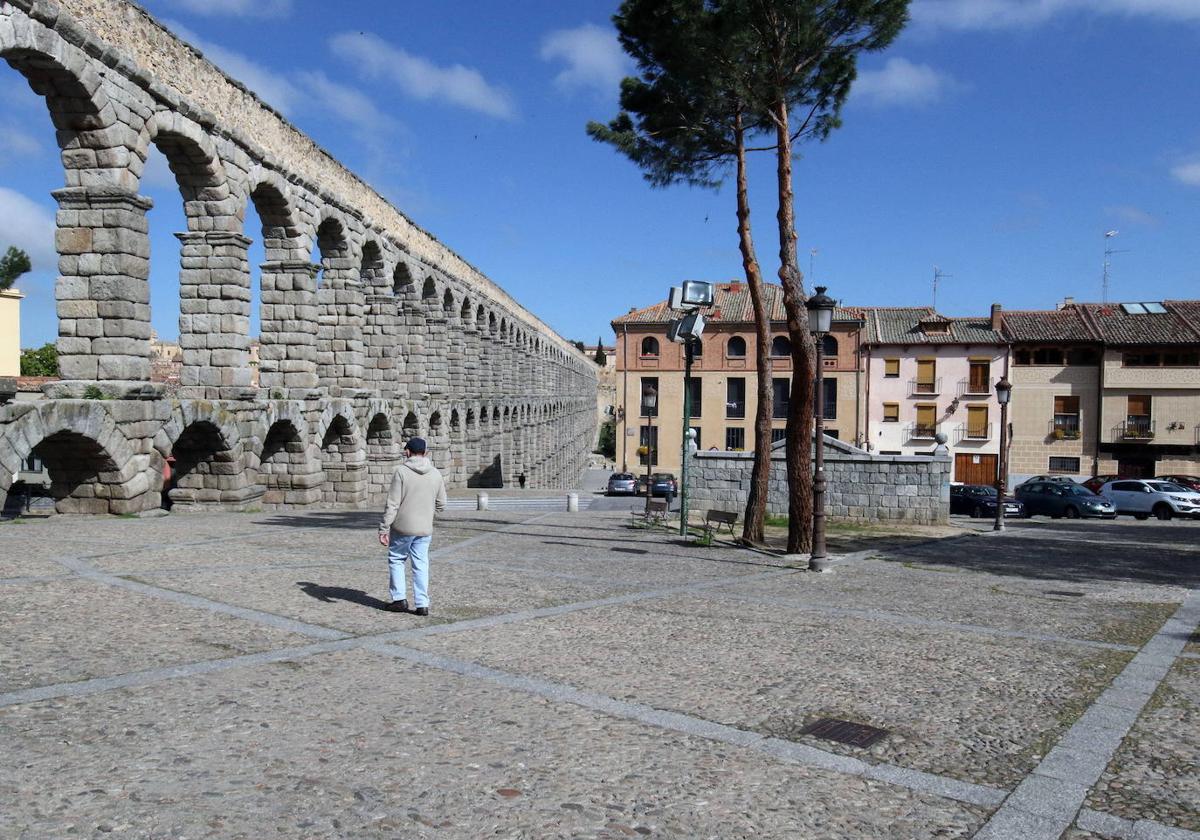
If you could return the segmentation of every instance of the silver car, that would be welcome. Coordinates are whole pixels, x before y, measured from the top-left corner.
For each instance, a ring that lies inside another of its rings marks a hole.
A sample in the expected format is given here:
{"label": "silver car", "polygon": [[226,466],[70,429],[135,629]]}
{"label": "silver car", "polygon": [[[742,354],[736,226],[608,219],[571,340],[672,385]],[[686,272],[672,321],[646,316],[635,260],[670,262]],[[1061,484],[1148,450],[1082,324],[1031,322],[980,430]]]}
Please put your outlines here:
{"label": "silver car", "polygon": [[607,495],[637,495],[638,491],[638,484],[637,479],[633,474],[627,473],[615,473],[608,479],[607,490]]}
{"label": "silver car", "polygon": [[1099,492],[1112,500],[1119,514],[1132,514],[1135,518],[1145,520],[1152,514],[1161,520],[1168,520],[1176,515],[1196,517],[1200,515],[1200,494],[1168,481],[1149,479],[1126,479],[1107,482]]}

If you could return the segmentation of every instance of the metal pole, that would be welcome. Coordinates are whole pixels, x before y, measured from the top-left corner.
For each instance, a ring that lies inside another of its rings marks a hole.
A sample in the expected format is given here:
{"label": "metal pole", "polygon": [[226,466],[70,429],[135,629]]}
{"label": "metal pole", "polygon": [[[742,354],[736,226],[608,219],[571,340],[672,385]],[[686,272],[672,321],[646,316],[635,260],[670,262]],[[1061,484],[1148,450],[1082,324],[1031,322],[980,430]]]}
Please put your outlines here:
{"label": "metal pole", "polygon": [[997,493],[997,504],[993,531],[1005,531],[1004,512],[1004,504],[1007,473],[1006,450],[1007,414],[1007,402],[1000,405],[1000,422],[1001,426],[999,440],[999,455],[997,469],[996,487]]}
{"label": "metal pole", "polygon": [[816,369],[814,398],[815,446],[813,493],[813,522],[812,545],[809,570],[814,571],[825,571],[829,565],[826,563],[825,502],[826,480],[824,471],[823,364],[823,334],[816,334]]}
{"label": "metal pole", "polygon": [[690,425],[690,392],[691,370],[693,358],[693,339],[688,338],[684,344],[685,362],[683,406],[683,420],[681,450],[680,512],[680,536],[687,537],[688,506],[688,476],[689,442],[688,433]]}
{"label": "metal pole", "polygon": [[652,488],[651,473],[654,455],[653,439],[652,430],[653,413],[657,410],[657,403],[654,408],[647,407],[647,431],[646,436],[647,440],[646,445],[647,452],[646,456],[647,460],[646,471],[646,492],[645,513],[648,518],[650,507],[650,503],[652,496]]}

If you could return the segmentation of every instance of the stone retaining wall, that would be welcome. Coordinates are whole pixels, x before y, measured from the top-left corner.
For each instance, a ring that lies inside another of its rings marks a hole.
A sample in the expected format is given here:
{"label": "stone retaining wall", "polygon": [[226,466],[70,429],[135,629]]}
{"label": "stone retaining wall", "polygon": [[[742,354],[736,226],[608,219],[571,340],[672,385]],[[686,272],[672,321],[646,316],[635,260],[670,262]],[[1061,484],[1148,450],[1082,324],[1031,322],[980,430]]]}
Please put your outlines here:
{"label": "stone retaining wall", "polygon": [[[827,483],[826,510],[831,519],[862,522],[908,522],[924,524],[946,524],[949,520],[949,489],[951,462],[949,456],[882,456],[869,453],[831,438],[825,438],[825,464]],[[749,452],[700,452],[693,455],[688,472],[689,506],[694,510],[716,509],[744,513],[754,455]],[[773,447],[767,509],[769,513],[786,515],[788,511],[784,448],[782,440]]]}

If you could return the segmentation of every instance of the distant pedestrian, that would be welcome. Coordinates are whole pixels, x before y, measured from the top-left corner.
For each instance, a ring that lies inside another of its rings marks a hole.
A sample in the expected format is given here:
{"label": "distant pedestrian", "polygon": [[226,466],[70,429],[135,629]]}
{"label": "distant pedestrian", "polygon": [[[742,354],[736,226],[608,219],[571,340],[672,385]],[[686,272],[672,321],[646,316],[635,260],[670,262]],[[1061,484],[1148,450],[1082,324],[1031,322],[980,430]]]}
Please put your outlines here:
{"label": "distant pedestrian", "polygon": [[395,612],[409,612],[409,606],[406,595],[405,563],[411,558],[415,615],[429,616],[428,577],[428,557],[433,528],[434,514],[445,510],[447,497],[444,478],[427,457],[425,440],[415,437],[408,440],[404,450],[406,459],[394,472],[378,536],[381,544],[388,547],[389,583],[391,601],[385,609]]}
{"label": "distant pedestrian", "polygon": [[527,479],[525,474],[523,471],[519,474],[518,479],[519,485],[521,489],[525,489]]}

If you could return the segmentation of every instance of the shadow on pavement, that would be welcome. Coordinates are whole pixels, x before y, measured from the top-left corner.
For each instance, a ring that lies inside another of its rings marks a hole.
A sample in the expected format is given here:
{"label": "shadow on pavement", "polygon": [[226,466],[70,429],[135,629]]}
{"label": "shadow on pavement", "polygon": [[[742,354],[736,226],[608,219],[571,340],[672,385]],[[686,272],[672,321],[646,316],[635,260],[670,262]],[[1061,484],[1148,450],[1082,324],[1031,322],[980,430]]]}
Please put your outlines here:
{"label": "shadow on pavement", "polygon": [[337,586],[326,586],[307,581],[296,582],[305,594],[325,603],[333,603],[337,601],[348,602],[375,609],[382,610],[387,606],[387,602],[369,595],[365,591]]}
{"label": "shadow on pavement", "polygon": [[1140,525],[1056,523],[1049,527],[1034,525],[1011,526],[1007,537],[954,540],[944,545],[927,545],[893,549],[879,558],[891,562],[918,562],[924,565],[941,566],[1035,579],[1086,582],[1122,581],[1191,587],[1200,586],[1200,554],[1196,550],[1200,535],[1200,525],[1183,525],[1157,528]]}

